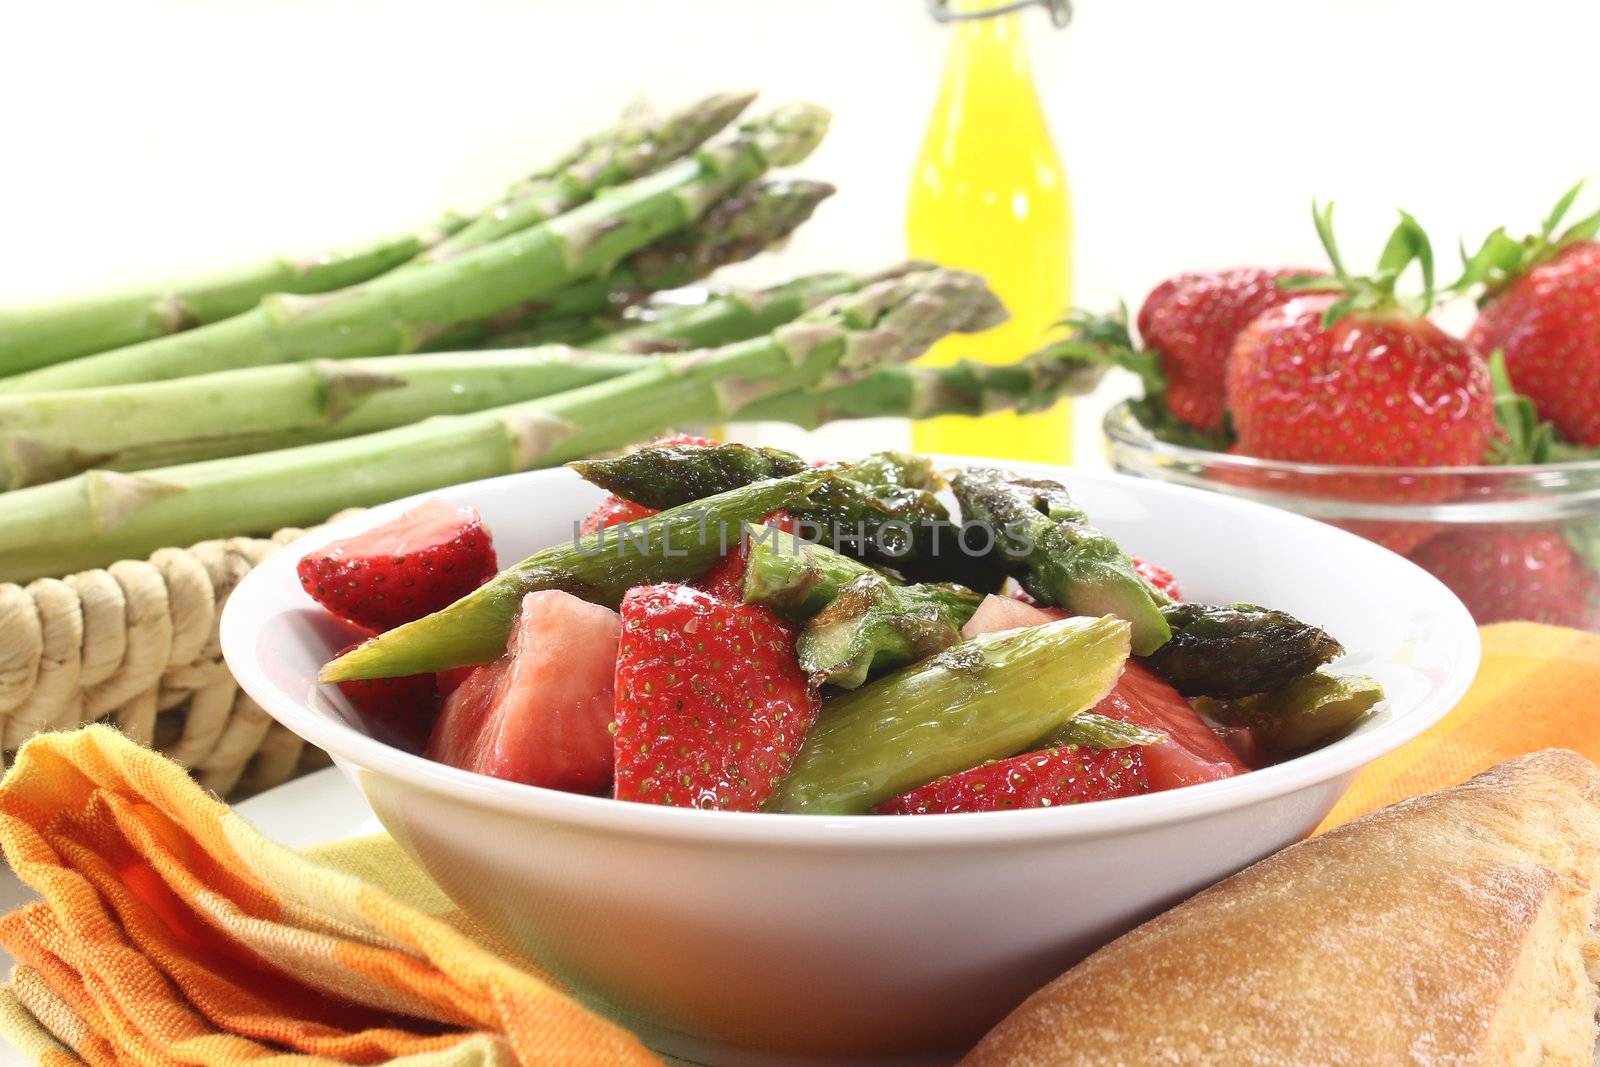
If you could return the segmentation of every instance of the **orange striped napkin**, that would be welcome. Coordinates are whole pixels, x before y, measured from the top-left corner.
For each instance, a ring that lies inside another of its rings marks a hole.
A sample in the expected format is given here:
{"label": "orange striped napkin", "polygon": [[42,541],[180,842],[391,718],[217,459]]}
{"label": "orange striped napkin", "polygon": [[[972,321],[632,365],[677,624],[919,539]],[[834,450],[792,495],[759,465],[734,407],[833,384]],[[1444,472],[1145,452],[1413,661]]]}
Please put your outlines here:
{"label": "orange striped napkin", "polygon": [[[401,1063],[411,1065],[642,1064],[659,1062],[628,1033],[579,1005],[533,963],[491,943],[383,836],[300,854],[278,847],[193,783],[181,769],[103,726],[38,738],[25,747],[0,787],[0,847],[17,872],[45,898],[0,919],[0,940],[20,961],[0,999],[0,1034],[41,1064],[175,1064]],[[1484,666],[1465,703],[1427,735],[1366,770],[1326,823],[1331,826],[1408,795],[1453,784],[1506,757],[1550,746],[1572,747],[1600,761],[1600,637],[1524,623],[1486,628]]]}

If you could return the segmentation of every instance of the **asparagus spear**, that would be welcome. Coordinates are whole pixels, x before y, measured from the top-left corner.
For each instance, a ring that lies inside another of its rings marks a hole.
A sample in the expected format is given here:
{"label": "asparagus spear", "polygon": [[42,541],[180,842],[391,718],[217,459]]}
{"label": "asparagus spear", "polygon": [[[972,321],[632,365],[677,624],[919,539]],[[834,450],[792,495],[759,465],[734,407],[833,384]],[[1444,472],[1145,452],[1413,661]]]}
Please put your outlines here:
{"label": "asparagus spear", "polygon": [[[17,374],[94,353],[132,345],[244,313],[269,294],[315,294],[342,288],[379,276],[427,249],[477,226],[467,217],[452,213],[413,232],[382,239],[364,247],[300,259],[280,258],[214,275],[90,297],[0,311],[0,375]],[[647,173],[696,146],[732,120],[753,95],[722,95],[708,98],[679,114],[653,124],[629,124],[591,139],[566,157],[532,177],[516,203],[558,213],[587,200],[602,185]]]}
{"label": "asparagus spear", "polygon": [[749,408],[743,417],[752,421],[781,421],[809,428],[837,419],[894,416],[918,419],[948,414],[980,415],[1002,410],[1031,412],[1047,410],[1063,397],[1087,395],[1098,383],[1108,365],[1086,359],[1089,342],[1070,339],[1053,343],[1014,364],[993,365],[964,361],[940,368],[883,368],[823,392],[795,393],[771,397]]}
{"label": "asparagus spear", "polygon": [[1319,744],[1348,729],[1385,696],[1377,680],[1363,676],[1338,676],[1319,670],[1299,678],[1280,689],[1232,700],[1201,699],[1197,702],[1201,711],[1216,722],[1249,727],[1263,746],[1274,755],[1300,751]]}
{"label": "asparagus spear", "polygon": [[[868,552],[897,566],[932,565],[938,555],[939,534],[949,526],[948,512],[932,491],[942,485],[928,460],[888,451],[845,466],[841,477],[822,490],[814,506],[794,516],[825,543],[859,554]],[[672,506],[694,496],[719,491],[760,478],[778,476],[806,466],[804,459],[784,450],[729,444],[706,447],[651,447],[609,459],[577,462],[571,465],[588,480],[620,496],[653,507]],[[946,561],[955,558],[954,536],[945,537]]]}
{"label": "asparagus spear", "polygon": [[553,347],[537,349],[297,363],[244,369],[166,381],[18,396],[0,396],[0,487],[12,489],[61,479],[91,468],[122,471],[146,469],[334,440],[406,425],[434,416],[468,413],[554,394],[624,375],[649,366],[648,358]]}
{"label": "asparagus spear", "polygon": [[960,641],[960,630],[981,602],[983,596],[955,583],[905,585],[853,559],[772,528],[758,528],[750,536],[743,590],[744,602],[763,604],[789,620],[806,622],[798,636],[796,649],[801,667],[816,680],[852,690],[862,684],[870,672],[879,672],[932,655]]}
{"label": "asparagus spear", "polygon": [[[303,446],[407,425],[431,416],[463,413],[552,394],[640,370],[653,364],[645,357],[548,347],[538,350],[381,357],[343,361],[317,361],[224,372],[171,381],[0,398],[0,487],[15,488],[63,478],[90,468],[130,471]],[[804,426],[824,417],[862,408],[877,415],[910,414],[907,410],[878,405],[895,396],[959,396],[939,383],[961,368],[901,367],[882,368],[838,385],[756,400],[741,411],[741,418],[766,417],[779,405]],[[894,375],[919,384],[879,391],[873,384]],[[872,397],[850,400],[856,389],[872,389]],[[995,583],[976,579],[984,589]]]}
{"label": "asparagus spear", "polygon": [[754,98],[754,93],[713,94],[676,114],[664,117],[644,115],[625,120],[617,129],[578,147],[561,165],[546,174],[532,177],[514,185],[503,201],[416,256],[419,264],[447,261],[572,209],[602,189],[655,171],[696,148],[735,118]]}
{"label": "asparagus spear", "polygon": [[646,321],[604,334],[588,342],[588,347],[621,352],[653,352],[676,351],[728,343],[768,332],[833,296],[852,291],[889,275],[865,279],[844,272],[804,276],[760,291],[731,290],[713,294],[705,303],[660,311]]}
{"label": "asparagus spear", "polygon": [[1073,717],[1051,736],[1043,747],[1076,746],[1105,750],[1135,746],[1144,746],[1167,743],[1167,735],[1085,710]]}
{"label": "asparagus spear", "polygon": [[743,586],[743,601],[763,605],[792,622],[805,622],[829,605],[847,585],[859,578],[881,573],[863,563],[770,527],[763,527],[751,532]]}
{"label": "asparagus spear", "polygon": [[678,507],[629,525],[631,537],[611,530],[588,535],[538,552],[445,609],[378,636],[328,664],[321,673],[323,682],[408,675],[492,660],[504,652],[508,633],[525,594],[542,589],[561,589],[614,608],[631,586],[692,577],[714,564],[728,540],[728,532],[775,509],[794,505],[831,476],[826,471],[806,471],[786,478],[766,480]]}
{"label": "asparagus spear", "polygon": [[836,299],[767,337],[673,359],[654,357],[631,374],[546,398],[465,415],[448,416],[362,437],[248,456],[164,468],[135,475],[98,471],[0,496],[0,580],[32,579],[145,555],[159,546],[313,523],[344,507],[381,502],[467,480],[557,464],[663,430],[675,423],[728,419],[764,389],[797,389],[883,359],[912,359],[947,332],[977,328],[992,320],[995,298],[976,276],[950,271],[931,271],[886,282]]}
{"label": "asparagus spear", "polygon": [[451,327],[427,346],[431,351],[465,347],[507,327],[533,328],[552,319],[591,319],[597,322],[638,302],[651,292],[685,286],[728,264],[743,261],[779,243],[800,226],[835,189],[827,183],[807,180],[774,180],[739,190],[716,203],[694,226],[667,235],[627,257],[620,266],[600,277],[582,280],[550,294],[504,310],[488,318]]}
{"label": "asparagus spear", "polygon": [[1280,688],[1343,653],[1342,645],[1324,631],[1283,612],[1245,604],[1219,606],[1185,602],[1165,605],[1161,611],[1171,630],[1171,639],[1143,661],[1184,695],[1235,698]]}
{"label": "asparagus spear", "polygon": [[944,775],[1021,752],[1103,698],[1114,685],[1129,652],[1130,626],[1120,619],[1068,618],[1039,626],[985,634],[828,702],[797,756],[792,770],[766,806],[771,811],[828,814],[865,813],[882,801]]}
{"label": "asparagus spear", "polygon": [[994,468],[967,468],[952,483],[966,523],[983,522],[996,541],[996,558],[1004,561],[1036,599],[1084,615],[1107,613],[1127,619],[1133,625],[1133,648],[1137,654],[1148,655],[1166,643],[1172,633],[1159,605],[1165,600],[1134,571],[1131,561],[1113,539],[1094,528],[1063,486],[1054,481],[1026,479]]}
{"label": "asparagus spear", "polygon": [[323,297],[270,296],[249,312],[191,331],[33,371],[0,381],[0,393],[73,388],[180,377],[214,370],[318,358],[340,358],[414,351],[455,323],[480,319],[554,291],[571,282],[602,274],[622,257],[695,220],[728,191],[759,176],[767,167],[800,161],[817,144],[826,126],[826,113],[812,105],[792,105],[744,128],[734,137],[558,217],[451,260],[389,275]]}
{"label": "asparagus spear", "polygon": [[846,690],[861,687],[871,673],[880,673],[933,655],[961,642],[961,629],[983,599],[982,595],[955,583],[935,583],[901,586],[876,573],[860,576],[840,590],[835,598],[800,630],[795,647],[799,664],[815,683],[828,683]]}

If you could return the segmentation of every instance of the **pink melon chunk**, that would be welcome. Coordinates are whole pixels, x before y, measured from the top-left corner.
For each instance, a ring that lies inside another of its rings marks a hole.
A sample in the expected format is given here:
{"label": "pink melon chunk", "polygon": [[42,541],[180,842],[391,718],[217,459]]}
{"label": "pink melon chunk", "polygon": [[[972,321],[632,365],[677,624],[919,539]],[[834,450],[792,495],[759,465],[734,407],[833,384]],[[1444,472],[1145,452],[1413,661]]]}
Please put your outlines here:
{"label": "pink melon chunk", "polygon": [[560,591],[537,591],[525,597],[504,658],[477,668],[449,695],[424,754],[440,762],[508,780],[574,792],[595,793],[608,789],[612,773],[613,745],[610,731],[620,620],[616,612]]}
{"label": "pink melon chunk", "polygon": [[1066,617],[1066,613],[1058,609],[1044,608],[1026,603],[1012,597],[990,594],[982,601],[974,614],[961,629],[962,639],[970,639],[981,634],[1042,624]]}

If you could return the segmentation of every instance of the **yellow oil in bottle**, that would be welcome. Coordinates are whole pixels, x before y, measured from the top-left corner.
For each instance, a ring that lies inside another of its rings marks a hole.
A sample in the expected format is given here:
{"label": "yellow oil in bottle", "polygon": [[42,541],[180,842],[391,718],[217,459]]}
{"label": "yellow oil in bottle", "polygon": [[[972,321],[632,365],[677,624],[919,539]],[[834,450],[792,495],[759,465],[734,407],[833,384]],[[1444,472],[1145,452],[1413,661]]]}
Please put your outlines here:
{"label": "yellow oil in bottle", "polygon": [[[1007,323],[976,336],[957,335],[938,344],[923,360],[935,366],[966,357],[989,363],[1012,363],[1040,346],[1070,304],[1072,214],[1066,179],[1036,93],[1018,13],[955,22],[946,28],[950,36],[944,79],[913,177],[906,217],[910,255],[984,274],[1012,315]],[[1071,406],[1066,399],[1047,412],[1023,416],[1001,413],[980,417],[948,416],[917,422],[913,435],[917,449],[1063,463],[1071,460]],[[981,10],[996,0],[952,0],[956,11]]]}

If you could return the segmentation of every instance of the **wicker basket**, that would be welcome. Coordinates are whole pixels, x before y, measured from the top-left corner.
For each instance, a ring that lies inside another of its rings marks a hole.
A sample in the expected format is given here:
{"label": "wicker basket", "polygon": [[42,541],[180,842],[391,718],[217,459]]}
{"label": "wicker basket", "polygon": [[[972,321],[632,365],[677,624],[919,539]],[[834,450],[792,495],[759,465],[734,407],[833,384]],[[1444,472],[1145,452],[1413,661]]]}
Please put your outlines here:
{"label": "wicker basket", "polygon": [[104,720],[191,769],[201,784],[222,795],[239,796],[274,786],[309,768],[327,765],[327,757],[275,722],[237,686],[221,657],[217,625],[227,596],[256,563],[305,531],[285,528],[266,540],[242,537],[158,550],[146,561],[122,560],[105,569],[34,581],[26,586],[0,583],[0,750],[9,755],[34,733]]}

